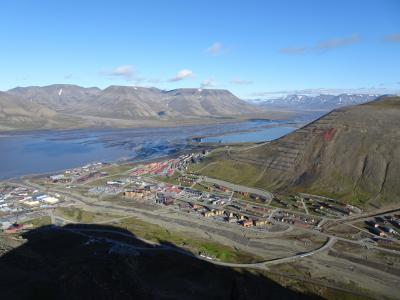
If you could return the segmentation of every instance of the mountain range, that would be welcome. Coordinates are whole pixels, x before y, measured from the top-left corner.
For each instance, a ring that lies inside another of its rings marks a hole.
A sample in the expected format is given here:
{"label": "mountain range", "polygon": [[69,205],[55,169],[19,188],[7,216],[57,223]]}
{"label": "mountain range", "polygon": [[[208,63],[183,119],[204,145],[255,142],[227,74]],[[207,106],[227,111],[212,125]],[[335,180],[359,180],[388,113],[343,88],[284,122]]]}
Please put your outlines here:
{"label": "mountain range", "polygon": [[251,99],[247,101],[264,108],[274,109],[319,110],[328,111],[340,107],[365,103],[375,99],[381,95],[375,94],[343,94],[337,95],[323,94],[315,96],[296,94],[286,96],[268,99]]}
{"label": "mountain range", "polygon": [[307,96],[308,95],[293,95],[272,99],[266,99],[241,100],[229,91],[221,89],[206,89],[188,88],[169,90],[163,90],[151,87],[119,86],[110,86],[104,89],[93,87],[87,88],[75,85],[59,84],[41,86],[17,87],[0,93],[0,130],[60,129],[92,127],[128,127],[167,126],[179,124],[191,124],[250,118],[284,118],[291,114],[301,113],[303,111],[319,111],[326,112],[339,107],[364,103],[375,99],[379,95],[354,94]]}
{"label": "mountain range", "polygon": [[234,148],[217,152],[208,158],[205,166],[201,166],[203,174],[230,181],[277,191],[300,191],[340,198],[350,203],[365,205],[380,205],[385,202],[392,202],[399,201],[400,189],[399,183],[400,173],[400,97],[388,97],[379,98],[368,103],[336,109],[311,123],[281,138],[269,143],[263,143],[250,147]]}
{"label": "mountain range", "polygon": [[28,87],[19,87],[0,93],[0,129],[26,129],[80,127],[101,126],[134,126],[147,121],[152,121],[159,124],[175,121],[201,120],[259,115],[259,108],[240,99],[227,90],[186,88],[166,91],[155,88],[151,88],[127,86],[111,86],[102,90],[98,88],[86,88],[74,85],[57,84],[43,87],[34,86]]}

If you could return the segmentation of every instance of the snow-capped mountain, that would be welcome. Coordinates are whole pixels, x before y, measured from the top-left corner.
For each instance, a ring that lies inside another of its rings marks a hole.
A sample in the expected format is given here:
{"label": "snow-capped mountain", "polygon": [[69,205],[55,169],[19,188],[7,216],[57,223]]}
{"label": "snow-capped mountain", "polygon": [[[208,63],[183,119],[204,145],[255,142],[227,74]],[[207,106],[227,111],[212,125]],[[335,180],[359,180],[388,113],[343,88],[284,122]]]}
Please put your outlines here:
{"label": "snow-capped mountain", "polygon": [[247,101],[260,106],[265,107],[275,108],[296,109],[301,109],[330,110],[339,107],[344,106],[355,105],[371,101],[375,99],[381,95],[374,94],[345,94],[335,95],[323,94],[315,96],[295,94],[282,97],[269,99],[252,99]]}

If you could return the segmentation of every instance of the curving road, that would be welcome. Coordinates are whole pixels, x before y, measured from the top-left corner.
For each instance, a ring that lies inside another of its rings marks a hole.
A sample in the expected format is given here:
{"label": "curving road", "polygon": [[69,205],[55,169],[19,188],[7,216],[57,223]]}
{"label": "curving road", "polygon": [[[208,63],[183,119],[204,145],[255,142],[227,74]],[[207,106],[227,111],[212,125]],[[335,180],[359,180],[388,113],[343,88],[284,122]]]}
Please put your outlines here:
{"label": "curving road", "polygon": [[143,239],[144,238],[133,237],[129,234],[118,231],[119,230],[103,229],[77,228],[71,228],[57,227],[58,230],[64,230],[87,236],[93,238],[97,238],[89,234],[85,234],[85,232],[97,232],[110,233],[130,238],[134,238],[155,247],[149,247],[137,246],[107,238],[101,238],[111,243],[126,247],[136,251],[171,251],[179,253],[212,263],[216,265],[238,268],[248,268],[268,270],[268,266],[278,264],[290,262],[316,254],[329,248],[336,242],[336,238],[328,238],[326,242],[320,247],[311,251],[287,257],[274,259],[253,263],[231,263],[218,261],[193,254],[181,249],[169,246],[159,244]]}

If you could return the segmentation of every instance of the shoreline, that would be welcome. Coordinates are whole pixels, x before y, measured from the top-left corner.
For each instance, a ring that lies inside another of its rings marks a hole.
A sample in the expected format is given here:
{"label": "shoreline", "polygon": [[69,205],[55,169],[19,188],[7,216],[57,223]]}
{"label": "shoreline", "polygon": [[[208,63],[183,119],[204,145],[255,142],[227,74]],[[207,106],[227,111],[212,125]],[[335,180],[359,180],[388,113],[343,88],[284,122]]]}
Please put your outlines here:
{"label": "shoreline", "polygon": [[220,124],[239,123],[249,121],[267,120],[276,121],[287,121],[295,117],[304,114],[289,112],[283,112],[277,115],[272,113],[269,113],[261,115],[237,116],[218,117],[212,118],[209,117],[205,118],[193,118],[174,120],[151,120],[147,119],[141,120],[124,120],[114,119],[110,120],[111,125],[108,126],[103,124],[95,125],[91,124],[80,126],[45,128],[34,128],[36,129],[24,128],[0,129],[0,139],[3,135],[8,136],[15,134],[23,134],[37,132],[46,132],[50,131],[59,132],[63,131],[96,130],[120,130],[139,129],[162,128],[167,128],[196,126],[215,125]]}
{"label": "shoreline", "polygon": [[[133,160],[133,158],[121,160],[105,161],[100,162],[110,165],[109,166],[113,165],[117,165],[119,166],[129,164],[138,164],[146,162],[148,163],[152,162],[156,162],[161,159],[174,158],[185,153],[192,152],[196,148],[205,148],[209,149],[211,147],[215,148],[219,145],[206,144],[208,145],[198,145],[192,144],[194,147],[179,151],[173,154],[169,154],[163,155],[156,157],[151,157],[137,160]],[[0,179],[0,184],[16,181],[17,182],[38,177],[54,175],[54,173],[62,173],[70,169],[80,168],[84,165],[52,171],[40,173],[35,173],[27,174],[15,177]],[[98,163],[101,161],[94,161],[90,162],[85,163],[90,164]]]}
{"label": "shoreline", "polygon": [[[239,142],[231,143],[203,142],[196,140],[210,137],[223,136],[234,134],[257,132],[266,128],[274,128],[282,126],[290,126],[294,127],[294,130],[304,125],[304,122],[293,120],[281,120],[259,119],[235,120],[229,120],[229,122],[224,122],[224,124],[242,124],[245,122],[254,122],[254,128],[236,129],[230,130],[226,132],[202,135],[192,135],[185,138],[186,145],[185,145],[184,149],[175,148],[175,152],[171,154],[164,154],[158,155],[153,153],[148,156],[145,154],[138,157],[133,156],[123,156],[116,159],[95,159],[86,161],[84,164],[80,163],[76,165],[51,171],[26,173],[22,173],[18,175],[7,177],[7,176],[0,178],[0,182],[15,181],[23,180],[24,177],[28,177],[44,176],[80,167],[86,164],[101,162],[111,164],[120,164],[137,163],[149,161],[156,161],[164,158],[176,156],[180,154],[200,150],[198,149],[221,147],[221,145],[240,144]],[[80,129],[69,129],[56,131],[54,130],[43,130],[23,131],[13,132],[8,135],[8,137],[19,136],[31,136],[52,133],[56,133],[54,134],[65,132],[78,133],[93,133],[107,131],[111,133],[124,131],[135,130],[136,128],[84,128]],[[219,125],[207,123],[203,125],[185,125],[185,127],[196,126],[208,126]],[[244,142],[241,144],[259,143],[257,142]],[[151,129],[147,127],[143,127],[139,129]],[[1,132],[0,134],[0,142],[1,140]],[[5,135],[4,139],[8,139]],[[68,141],[67,137],[64,141]],[[265,142],[267,142],[268,138],[267,137]],[[157,127],[163,129],[164,127]]]}

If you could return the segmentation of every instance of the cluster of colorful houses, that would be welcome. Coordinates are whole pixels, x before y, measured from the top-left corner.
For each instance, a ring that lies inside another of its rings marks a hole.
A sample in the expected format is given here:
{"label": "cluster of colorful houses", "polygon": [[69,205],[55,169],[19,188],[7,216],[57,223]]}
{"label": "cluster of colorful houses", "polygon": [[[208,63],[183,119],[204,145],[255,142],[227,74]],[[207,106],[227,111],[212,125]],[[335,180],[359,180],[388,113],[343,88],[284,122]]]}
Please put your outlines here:
{"label": "cluster of colorful houses", "polygon": [[211,208],[207,206],[194,203],[186,202],[182,202],[179,205],[180,209],[188,211],[193,210],[201,215],[206,218],[213,218],[230,223],[235,223],[247,228],[250,227],[256,226],[258,227],[270,224],[267,219],[252,218],[244,214],[239,213],[235,212],[225,209],[219,209]]}
{"label": "cluster of colorful houses", "polygon": [[158,162],[155,162],[144,165],[139,166],[134,170],[131,173],[132,176],[153,175],[165,175],[172,176],[174,173],[174,169],[173,165],[176,163],[176,159],[172,159],[170,160]]}
{"label": "cluster of colorful houses", "polygon": [[[228,198],[206,192],[200,191],[186,187],[178,186],[167,183],[160,183],[158,184],[153,184],[143,185],[139,187],[125,190],[123,194],[124,197],[138,201],[150,200],[162,205],[169,206],[173,205],[177,209],[189,212],[194,212],[206,218],[216,218],[222,221],[232,223],[236,223],[244,227],[261,226],[265,225],[268,223],[266,219],[258,218],[251,218],[245,214],[237,212],[243,208],[238,207],[238,211],[229,210],[216,208],[217,206],[221,207],[229,201]],[[224,187],[219,187],[220,189]]]}
{"label": "cluster of colorful houses", "polygon": [[134,170],[132,171],[131,175],[135,176],[150,175],[165,175],[170,177],[174,175],[175,170],[182,171],[187,170],[187,165],[190,163],[197,163],[203,160],[208,151],[204,150],[203,152],[199,153],[195,153],[185,154],[181,155],[174,159],[170,159],[165,161],[149,163],[149,164],[139,166]]}

